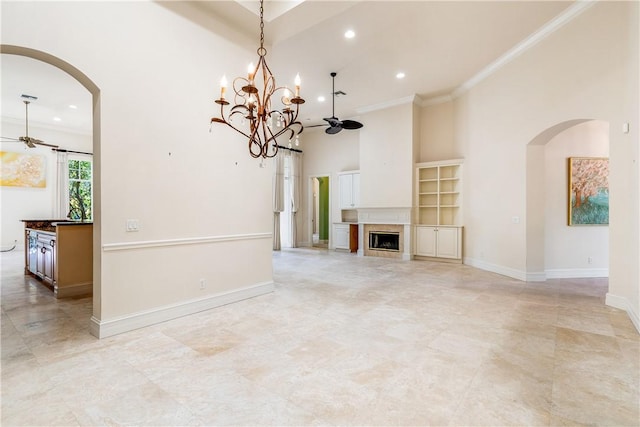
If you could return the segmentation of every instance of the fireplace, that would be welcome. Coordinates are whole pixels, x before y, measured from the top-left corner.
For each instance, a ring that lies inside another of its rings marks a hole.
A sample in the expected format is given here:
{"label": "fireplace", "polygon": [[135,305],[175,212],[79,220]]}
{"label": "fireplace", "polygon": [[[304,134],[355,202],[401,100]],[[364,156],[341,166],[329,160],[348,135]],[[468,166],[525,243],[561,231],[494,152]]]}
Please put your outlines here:
{"label": "fireplace", "polygon": [[404,226],[395,224],[363,224],[363,237],[362,242],[364,246],[363,255],[370,256],[393,258],[402,258],[405,244]]}
{"label": "fireplace", "polygon": [[400,234],[399,232],[380,231],[369,231],[369,249],[372,250],[388,251],[399,252]]}
{"label": "fireplace", "polygon": [[358,255],[363,256],[373,256],[408,260],[412,259],[411,250],[412,245],[411,234],[411,227],[412,207],[399,207],[395,208],[387,207],[385,208],[358,208],[359,242]]}

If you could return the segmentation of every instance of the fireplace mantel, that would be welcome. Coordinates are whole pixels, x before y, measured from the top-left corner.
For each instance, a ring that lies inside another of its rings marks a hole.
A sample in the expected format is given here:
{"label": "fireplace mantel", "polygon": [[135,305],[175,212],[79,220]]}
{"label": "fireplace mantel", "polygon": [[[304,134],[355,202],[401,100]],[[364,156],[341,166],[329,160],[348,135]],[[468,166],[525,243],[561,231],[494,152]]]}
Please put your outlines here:
{"label": "fireplace mantel", "polygon": [[387,224],[410,225],[412,216],[412,207],[397,207],[395,208],[357,208],[358,216],[358,223],[367,224]]}

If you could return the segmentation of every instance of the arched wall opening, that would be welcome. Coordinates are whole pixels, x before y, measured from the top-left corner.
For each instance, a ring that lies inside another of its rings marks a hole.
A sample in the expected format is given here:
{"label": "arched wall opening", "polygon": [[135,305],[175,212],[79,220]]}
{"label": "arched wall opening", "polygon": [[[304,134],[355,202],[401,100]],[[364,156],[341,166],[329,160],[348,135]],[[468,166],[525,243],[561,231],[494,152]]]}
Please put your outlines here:
{"label": "arched wall opening", "polygon": [[21,46],[0,44],[0,54],[18,55],[38,60],[58,68],[72,77],[88,90],[92,98],[92,131],[93,153],[93,268],[93,318],[101,319],[101,196],[101,167],[100,144],[101,127],[100,118],[100,89],[91,79],[78,69],[62,59],[42,51]]}
{"label": "arched wall opening", "polygon": [[526,254],[527,280],[534,281],[543,281],[550,278],[605,277],[609,276],[609,231],[607,225],[591,226],[568,226],[569,185],[568,178],[568,157],[609,157],[609,122],[592,119],[576,119],[559,123],[543,131],[530,141],[527,147],[527,186]]}

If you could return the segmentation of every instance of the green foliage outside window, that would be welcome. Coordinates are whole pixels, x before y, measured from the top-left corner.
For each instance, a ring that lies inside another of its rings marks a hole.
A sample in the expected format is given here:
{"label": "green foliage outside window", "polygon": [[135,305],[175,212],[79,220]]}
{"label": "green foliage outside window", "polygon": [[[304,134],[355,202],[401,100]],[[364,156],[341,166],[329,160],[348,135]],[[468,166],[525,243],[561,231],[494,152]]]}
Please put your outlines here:
{"label": "green foliage outside window", "polygon": [[68,166],[69,172],[69,218],[75,220],[92,220],[92,164],[90,161],[76,160],[69,160]]}

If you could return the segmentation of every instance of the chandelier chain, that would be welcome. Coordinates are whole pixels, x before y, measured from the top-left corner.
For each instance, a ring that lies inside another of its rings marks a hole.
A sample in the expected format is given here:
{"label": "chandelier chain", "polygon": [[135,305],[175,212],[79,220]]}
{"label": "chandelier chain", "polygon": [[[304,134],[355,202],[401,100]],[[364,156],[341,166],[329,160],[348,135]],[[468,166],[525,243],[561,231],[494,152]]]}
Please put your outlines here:
{"label": "chandelier chain", "polygon": [[260,0],[260,47],[260,51],[264,52],[264,22],[263,15],[264,11],[263,6],[263,0]]}

